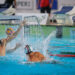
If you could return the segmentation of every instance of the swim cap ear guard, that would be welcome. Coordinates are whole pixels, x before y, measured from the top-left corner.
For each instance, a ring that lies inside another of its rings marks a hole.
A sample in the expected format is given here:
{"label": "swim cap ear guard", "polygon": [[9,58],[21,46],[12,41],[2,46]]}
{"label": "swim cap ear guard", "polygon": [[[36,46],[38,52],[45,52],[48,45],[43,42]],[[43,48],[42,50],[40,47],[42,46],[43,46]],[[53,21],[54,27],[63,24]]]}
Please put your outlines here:
{"label": "swim cap ear guard", "polygon": [[28,51],[25,47],[24,49],[24,53],[27,54],[28,52]]}

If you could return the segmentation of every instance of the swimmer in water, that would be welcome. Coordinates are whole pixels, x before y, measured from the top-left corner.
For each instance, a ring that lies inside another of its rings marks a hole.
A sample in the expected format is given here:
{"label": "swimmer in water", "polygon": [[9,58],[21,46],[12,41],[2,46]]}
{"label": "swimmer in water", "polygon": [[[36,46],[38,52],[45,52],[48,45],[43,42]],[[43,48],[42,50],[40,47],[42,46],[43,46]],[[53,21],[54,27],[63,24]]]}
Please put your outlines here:
{"label": "swimmer in water", "polygon": [[28,61],[35,62],[41,62],[45,60],[45,56],[39,52],[35,52],[31,51],[30,47],[28,46],[30,45],[26,45],[25,48],[25,52],[28,57]]}
{"label": "swimmer in water", "polygon": [[11,35],[6,38],[0,40],[0,56],[5,56],[6,50],[6,45],[11,41],[16,38],[22,28],[25,24],[25,21],[23,21],[20,25],[18,29],[16,30],[18,31],[16,31]]}
{"label": "swimmer in water", "polygon": [[33,62],[43,62],[56,64],[57,63],[61,63],[57,61],[52,58],[48,57],[46,57],[42,54],[39,52],[34,52],[30,50],[32,50],[29,45],[26,45],[25,48],[25,52],[28,57],[28,61]]}

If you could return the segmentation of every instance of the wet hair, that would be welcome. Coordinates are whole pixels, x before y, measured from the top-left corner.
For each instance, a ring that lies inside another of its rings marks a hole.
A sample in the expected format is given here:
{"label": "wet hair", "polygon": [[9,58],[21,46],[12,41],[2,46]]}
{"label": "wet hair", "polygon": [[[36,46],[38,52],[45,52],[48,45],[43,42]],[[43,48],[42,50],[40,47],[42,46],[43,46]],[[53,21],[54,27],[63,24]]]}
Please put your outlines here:
{"label": "wet hair", "polygon": [[1,39],[0,41],[0,45],[3,45],[3,43]]}

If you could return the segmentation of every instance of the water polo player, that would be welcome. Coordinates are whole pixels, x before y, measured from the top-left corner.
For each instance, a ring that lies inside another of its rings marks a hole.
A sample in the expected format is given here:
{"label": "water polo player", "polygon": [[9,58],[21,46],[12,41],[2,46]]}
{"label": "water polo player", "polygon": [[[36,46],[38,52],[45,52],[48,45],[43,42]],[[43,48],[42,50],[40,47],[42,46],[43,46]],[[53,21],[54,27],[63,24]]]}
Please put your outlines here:
{"label": "water polo player", "polygon": [[35,62],[41,62],[45,60],[45,59],[44,55],[39,52],[35,52],[31,51],[31,49],[29,45],[26,45],[25,48],[25,52],[28,57],[28,61]]}
{"label": "water polo player", "polygon": [[[25,23],[25,21],[24,21],[20,24],[19,28],[17,29],[17,31],[13,32],[10,31],[8,28],[9,32],[8,33],[6,32],[9,35],[10,33],[14,33],[8,37],[4,39],[2,39],[0,40],[0,56],[5,56],[5,53],[6,53],[6,45],[7,45],[7,43],[8,43],[13,40],[14,38],[17,37],[18,34],[24,25]],[[9,34],[8,33],[9,33]]]}

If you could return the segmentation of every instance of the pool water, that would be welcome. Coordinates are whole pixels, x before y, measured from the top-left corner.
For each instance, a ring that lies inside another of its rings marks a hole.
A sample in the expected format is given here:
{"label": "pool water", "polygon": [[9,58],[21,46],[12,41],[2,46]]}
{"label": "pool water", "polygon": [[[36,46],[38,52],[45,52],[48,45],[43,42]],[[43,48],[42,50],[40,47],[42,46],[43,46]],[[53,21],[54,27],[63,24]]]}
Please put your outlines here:
{"label": "pool water", "polygon": [[[52,58],[58,62],[59,63],[52,63],[48,62],[38,63],[40,62],[36,63],[23,63],[26,62],[24,50],[21,46],[20,48],[15,51],[15,52],[8,54],[7,53],[5,57],[0,57],[0,75],[75,75],[75,60],[74,56],[73,58],[69,57],[71,58],[64,57],[66,58],[62,57],[58,57],[54,56],[50,57]],[[60,38],[62,39],[53,38],[53,39],[49,41],[49,43],[48,48],[49,52],[56,54],[56,53],[60,53],[60,51],[70,51],[74,52],[75,48],[75,41],[74,39]],[[35,41],[36,41],[35,37],[30,37],[30,44]],[[41,39],[39,36],[37,39]]]}

